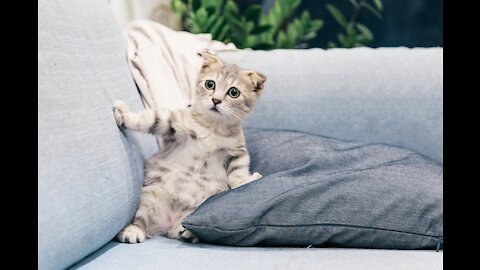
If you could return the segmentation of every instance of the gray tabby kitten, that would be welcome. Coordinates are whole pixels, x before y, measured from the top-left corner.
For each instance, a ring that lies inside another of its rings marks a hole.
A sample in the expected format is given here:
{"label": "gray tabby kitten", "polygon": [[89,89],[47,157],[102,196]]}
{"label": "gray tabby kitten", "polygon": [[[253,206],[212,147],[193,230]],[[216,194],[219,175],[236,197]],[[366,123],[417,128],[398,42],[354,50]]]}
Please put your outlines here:
{"label": "gray tabby kitten", "polygon": [[116,237],[118,241],[132,243],[142,242],[148,237],[160,235],[191,242],[199,242],[199,239],[181,225],[184,218],[192,212],[209,197],[220,192],[237,187],[263,177],[258,173],[249,174],[250,161],[241,125],[243,119],[249,114],[260,95],[266,79],[262,73],[249,70],[243,70],[235,65],[224,63],[214,55],[207,52],[202,52],[203,62],[196,87],[192,106],[182,110],[164,111],[145,110],[139,113],[130,112],[126,104],[117,100],[114,105],[114,113],[117,124],[122,127],[155,135],[159,144],[159,151],[146,162],[144,184],[141,195],[140,204],[132,223],[124,228]]}

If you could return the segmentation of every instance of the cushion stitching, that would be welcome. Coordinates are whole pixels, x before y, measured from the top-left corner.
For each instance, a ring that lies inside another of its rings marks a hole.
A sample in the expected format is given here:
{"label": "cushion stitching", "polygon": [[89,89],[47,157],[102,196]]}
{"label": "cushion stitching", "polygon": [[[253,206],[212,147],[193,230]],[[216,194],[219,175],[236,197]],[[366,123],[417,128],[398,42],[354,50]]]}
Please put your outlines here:
{"label": "cushion stitching", "polygon": [[183,223],[183,225],[195,227],[212,228],[218,230],[218,231],[231,232],[246,230],[253,227],[290,227],[323,226],[332,226],[351,227],[365,229],[378,230],[408,234],[421,236],[434,238],[443,237],[443,235],[434,235],[411,232],[396,230],[374,227],[357,225],[347,224],[324,223],[312,224],[308,224],[286,225],[283,224],[279,225],[265,224],[261,224],[253,225],[248,227],[237,229],[231,229],[231,230],[219,228],[214,226],[197,225],[190,223]]}

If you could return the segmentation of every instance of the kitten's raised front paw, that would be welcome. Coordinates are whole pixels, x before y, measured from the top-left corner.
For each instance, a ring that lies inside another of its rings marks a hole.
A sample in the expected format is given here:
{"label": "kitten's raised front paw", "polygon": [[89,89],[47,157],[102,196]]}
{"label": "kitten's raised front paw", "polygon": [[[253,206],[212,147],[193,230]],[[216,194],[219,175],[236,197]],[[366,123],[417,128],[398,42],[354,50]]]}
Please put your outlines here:
{"label": "kitten's raised front paw", "polygon": [[140,227],[136,225],[132,224],[127,226],[121,231],[117,234],[116,238],[119,242],[128,243],[139,243],[143,242],[146,238],[146,234],[144,230]]}
{"label": "kitten's raised front paw", "polygon": [[238,179],[233,181],[229,184],[231,189],[233,189],[237,188],[241,186],[257,180],[263,177],[262,176],[260,173],[256,172],[255,172],[247,177]]}
{"label": "kitten's raised front paw", "polygon": [[120,128],[124,123],[124,118],[125,116],[129,111],[127,104],[125,102],[118,100],[114,102],[114,116],[117,124]]}

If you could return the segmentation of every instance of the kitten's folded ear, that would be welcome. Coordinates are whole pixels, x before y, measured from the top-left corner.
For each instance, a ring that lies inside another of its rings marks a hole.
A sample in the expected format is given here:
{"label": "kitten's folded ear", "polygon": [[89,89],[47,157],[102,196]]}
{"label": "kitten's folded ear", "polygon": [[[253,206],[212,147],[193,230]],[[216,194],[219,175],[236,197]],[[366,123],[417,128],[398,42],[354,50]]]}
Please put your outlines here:
{"label": "kitten's folded ear", "polygon": [[216,55],[212,53],[207,50],[203,50],[205,51],[197,52],[197,54],[203,58],[202,69],[202,71],[204,71],[212,69],[219,67],[223,65],[223,63]]}
{"label": "kitten's folded ear", "polygon": [[267,79],[267,77],[263,74],[259,72],[251,70],[247,70],[249,71],[244,71],[245,76],[247,76],[252,82],[254,87],[254,91],[256,92],[260,92],[262,90]]}

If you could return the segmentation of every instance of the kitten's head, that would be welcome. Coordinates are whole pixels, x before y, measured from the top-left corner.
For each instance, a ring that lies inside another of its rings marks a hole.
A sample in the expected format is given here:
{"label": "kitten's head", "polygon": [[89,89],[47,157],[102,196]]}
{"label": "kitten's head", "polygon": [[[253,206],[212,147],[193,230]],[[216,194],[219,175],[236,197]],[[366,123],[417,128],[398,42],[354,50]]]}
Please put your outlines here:
{"label": "kitten's head", "polygon": [[198,54],[204,59],[197,82],[193,104],[193,108],[207,118],[218,123],[231,124],[238,124],[246,117],[253,108],[262,91],[266,78],[264,74],[251,70],[242,70],[239,66],[231,64],[225,63],[216,56],[208,52],[203,52]]}

